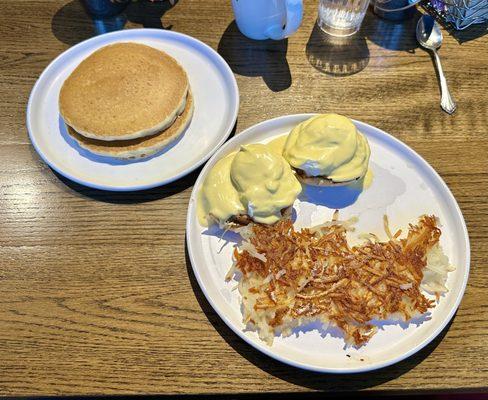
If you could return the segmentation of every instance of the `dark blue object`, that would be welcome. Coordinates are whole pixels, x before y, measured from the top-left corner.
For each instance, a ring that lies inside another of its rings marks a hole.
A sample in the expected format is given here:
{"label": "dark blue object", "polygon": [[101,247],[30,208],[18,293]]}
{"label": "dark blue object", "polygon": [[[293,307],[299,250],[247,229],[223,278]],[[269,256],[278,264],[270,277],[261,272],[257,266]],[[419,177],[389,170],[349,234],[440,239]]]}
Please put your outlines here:
{"label": "dark blue object", "polygon": [[445,23],[450,24],[457,30],[461,30],[465,29],[473,24],[480,24],[488,22],[488,0],[428,0],[423,2],[423,7],[433,15],[437,16],[442,21]]}
{"label": "dark blue object", "polygon": [[395,21],[399,21],[407,19],[412,17],[416,10],[414,6],[420,1],[418,0],[388,0],[384,1],[374,1],[374,12],[379,16],[386,19]]}
{"label": "dark blue object", "polygon": [[102,18],[116,15],[122,12],[127,5],[129,0],[81,0],[87,12],[92,16]]}
{"label": "dark blue object", "polygon": [[98,35],[123,29],[127,20],[125,14],[120,14],[122,15],[118,15],[111,17],[107,17],[101,18],[93,17],[92,20],[94,30],[97,36]]}

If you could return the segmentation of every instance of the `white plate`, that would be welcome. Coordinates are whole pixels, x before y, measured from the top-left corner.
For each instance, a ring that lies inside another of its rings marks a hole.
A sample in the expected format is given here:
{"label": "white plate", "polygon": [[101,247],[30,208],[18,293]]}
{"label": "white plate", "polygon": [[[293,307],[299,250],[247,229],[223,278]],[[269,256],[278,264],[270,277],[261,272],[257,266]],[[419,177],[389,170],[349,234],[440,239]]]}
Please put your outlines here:
{"label": "white plate", "polygon": [[302,114],[281,117],[255,125],[235,137],[218,150],[202,171],[195,185],[191,196],[187,218],[187,239],[189,254],[195,275],[203,292],[214,309],[234,332],[257,349],[278,360],[300,368],[322,372],[345,373],[368,371],[390,365],[415,353],[436,337],[451,319],[462,298],[468,277],[470,252],[468,235],[462,214],[453,196],[444,182],[429,164],[410,148],[385,132],[361,122],[355,122],[359,130],[367,136],[372,152],[370,165],[374,175],[372,185],[360,194],[344,188],[327,188],[323,194],[315,193],[315,199],[320,205],[298,200],[293,204],[297,212],[296,227],[308,226],[330,219],[335,207],[341,208],[340,213],[341,219],[358,216],[357,232],[374,232],[384,239],[382,216],[388,214],[393,232],[399,227],[405,229],[422,214],[434,214],[441,218],[442,228],[441,245],[457,269],[449,274],[447,284],[449,291],[434,308],[428,320],[420,319],[418,327],[413,323],[402,325],[388,323],[364,346],[358,349],[351,348],[345,349],[343,339],[329,333],[323,338],[317,330],[309,329],[286,338],[276,337],[271,348],[260,340],[255,332],[245,331],[240,310],[240,296],[237,290],[232,290],[236,281],[225,283],[224,278],[230,267],[233,243],[224,244],[217,236],[210,235],[198,222],[196,214],[196,202],[197,194],[208,172],[219,159],[246,143],[265,142],[278,135],[287,133],[296,125],[314,114]]}
{"label": "white plate", "polygon": [[[180,33],[157,29],[135,29],[120,31],[97,36],[76,45],[60,55],[44,70],[31,92],[27,109],[27,126],[32,143],[39,154],[48,165],[64,176],[81,184],[99,189],[121,191],[146,189],[171,182],[189,173],[207,160],[210,156],[226,139],[234,128],[239,106],[239,94],[234,75],[222,57],[207,45],[193,38]],[[195,111],[189,127],[181,139],[168,148],[148,159],[130,162],[92,155],[78,146],[66,133],[58,108],[58,95],[63,82],[80,62],[97,49],[109,44],[126,41],[141,43],[163,50],[175,58],[187,71],[195,104]]]}

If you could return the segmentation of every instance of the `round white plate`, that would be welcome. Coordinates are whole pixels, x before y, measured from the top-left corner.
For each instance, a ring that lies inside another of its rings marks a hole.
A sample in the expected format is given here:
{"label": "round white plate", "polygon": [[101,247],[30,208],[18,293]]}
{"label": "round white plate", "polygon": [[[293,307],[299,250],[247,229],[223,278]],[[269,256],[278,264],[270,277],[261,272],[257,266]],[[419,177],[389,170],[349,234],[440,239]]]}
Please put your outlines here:
{"label": "round white plate", "polygon": [[[410,148],[385,132],[361,122],[355,122],[359,130],[367,136],[372,150],[370,166],[374,176],[372,185],[360,193],[344,187],[318,189],[304,188],[305,195],[294,203],[297,214],[296,227],[315,225],[331,218],[335,208],[339,208],[341,220],[358,215],[357,232],[373,232],[386,239],[383,228],[383,215],[388,214],[392,232],[401,227],[405,231],[411,221],[415,223],[421,214],[435,214],[440,218],[442,226],[441,243],[452,264],[458,268],[449,274],[447,284],[449,290],[428,316],[406,324],[385,323],[375,336],[365,346],[358,348],[344,348],[344,341],[337,331],[324,334],[310,325],[303,330],[297,330],[288,338],[276,337],[272,346],[265,345],[254,331],[244,331],[240,306],[240,296],[237,290],[232,290],[236,281],[225,282],[224,277],[231,265],[231,254],[235,243],[219,240],[220,234],[199,225],[196,214],[196,204],[197,194],[208,172],[219,159],[247,143],[265,142],[276,136],[287,133],[296,125],[314,114],[302,114],[281,117],[260,123],[242,132],[220,148],[203,169],[195,185],[191,196],[187,218],[187,239],[189,254],[195,275],[203,292],[214,309],[234,332],[257,349],[278,360],[300,368],[322,372],[345,373],[368,371],[390,365],[415,353],[436,337],[451,319],[462,298],[468,278],[470,252],[468,235],[462,214],[453,196],[444,182],[429,164]],[[314,198],[313,204],[305,199]]]}
{"label": "round white plate", "polygon": [[[68,178],[81,184],[99,189],[119,191],[138,190],[150,188],[171,182],[189,173],[207,160],[210,156],[227,138],[233,129],[237,116],[239,105],[238,87],[233,73],[222,57],[207,45],[189,36],[175,32],[157,29],[134,29],[120,31],[97,36],[76,45],[60,55],[44,70],[31,92],[27,109],[27,126],[30,138],[35,148],[44,161],[56,171]],[[195,104],[194,115],[188,128],[181,139],[161,152],[147,159],[129,162],[93,155],[80,147],[67,134],[58,110],[58,98],[60,89],[64,81],[78,64],[95,50],[112,43],[128,41],[142,43],[164,51],[174,57],[187,71]]]}

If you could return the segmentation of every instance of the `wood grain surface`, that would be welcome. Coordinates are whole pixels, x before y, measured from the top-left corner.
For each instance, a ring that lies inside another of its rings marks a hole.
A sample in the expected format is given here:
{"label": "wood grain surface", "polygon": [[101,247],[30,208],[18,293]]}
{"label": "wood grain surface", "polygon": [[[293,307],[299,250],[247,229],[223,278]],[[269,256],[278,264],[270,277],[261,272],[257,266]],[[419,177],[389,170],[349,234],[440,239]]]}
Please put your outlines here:
{"label": "wood grain surface", "polygon": [[432,343],[412,357],[396,365],[372,373],[344,376],[314,374],[289,367],[258,353],[231,332],[206,302],[193,276],[186,253],[184,236],[187,202],[198,171],[170,185],[145,192],[116,194],[83,188],[55,174],[38,158],[29,141],[25,125],[26,102],[33,84],[50,61],[71,46],[95,34],[94,25],[77,0],[0,0],[0,395],[46,395],[160,393],[228,393],[374,390],[379,391],[487,391],[488,382],[488,174],[488,36],[482,36],[484,27],[471,29],[455,37],[446,32],[441,54],[444,69],[459,110],[451,117],[439,109],[439,91],[432,59],[415,45],[414,20],[395,25],[368,14],[361,32],[347,43],[330,43],[314,28],[317,1],[306,0],[304,21],[299,31],[285,42],[251,42],[237,33],[229,0],[181,0],[172,8],[160,4],[132,3],[124,15],[126,29],[144,26],[170,29],[192,35],[220,52],[235,72],[242,97],[236,132],[266,119],[290,113],[336,111],[384,129],[417,150],[445,179],[462,208],[470,233],[472,253],[471,273],[465,297],[451,325]]}

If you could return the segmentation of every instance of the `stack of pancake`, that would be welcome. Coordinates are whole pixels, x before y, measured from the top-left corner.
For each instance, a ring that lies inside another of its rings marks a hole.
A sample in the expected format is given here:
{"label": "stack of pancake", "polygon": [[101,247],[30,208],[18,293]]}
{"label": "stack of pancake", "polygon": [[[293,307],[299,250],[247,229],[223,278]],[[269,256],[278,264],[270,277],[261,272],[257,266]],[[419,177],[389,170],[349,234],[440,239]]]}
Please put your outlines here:
{"label": "stack of pancake", "polygon": [[69,135],[75,139],[82,148],[99,155],[125,159],[130,159],[147,157],[156,153],[175,140],[183,133],[189,124],[193,113],[193,101],[186,72],[177,61],[165,53],[149,46],[135,43],[118,43],[101,48],[82,61],[66,80],[61,89],[59,99],[60,112],[68,128]]}

